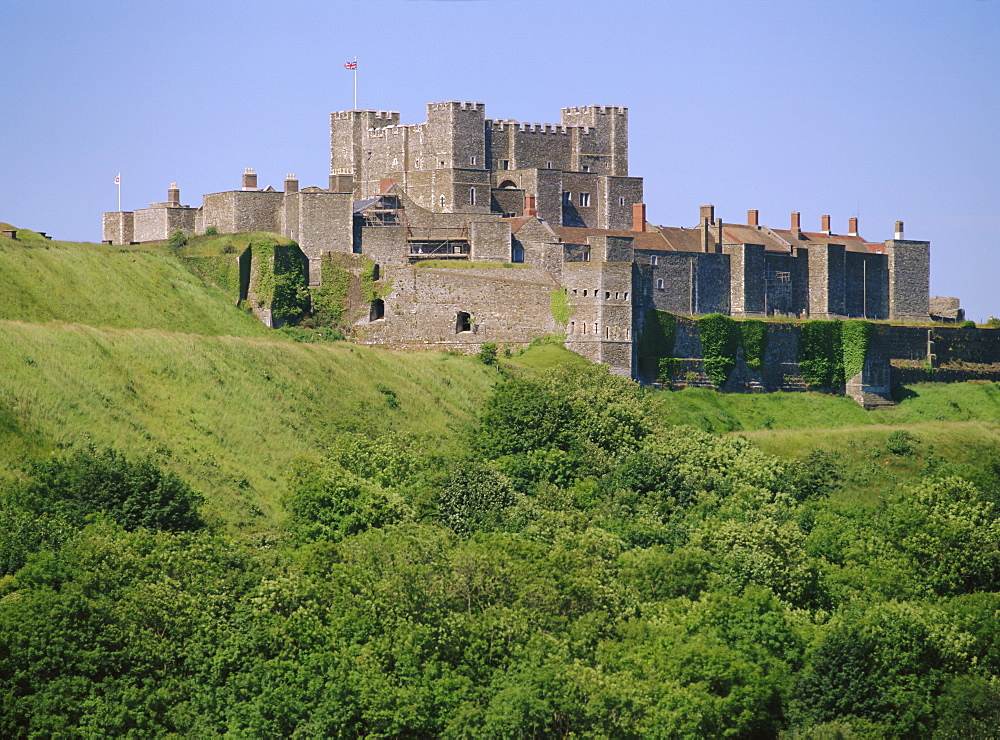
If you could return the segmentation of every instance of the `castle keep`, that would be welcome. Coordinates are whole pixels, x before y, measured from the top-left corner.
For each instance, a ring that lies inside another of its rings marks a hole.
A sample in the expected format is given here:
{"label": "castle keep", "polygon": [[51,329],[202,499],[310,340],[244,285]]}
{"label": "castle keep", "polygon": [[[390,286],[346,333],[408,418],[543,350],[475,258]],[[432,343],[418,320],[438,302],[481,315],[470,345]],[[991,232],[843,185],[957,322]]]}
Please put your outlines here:
{"label": "castle keep", "polygon": [[401,125],[398,112],[358,110],[331,113],[330,177],[326,187],[301,187],[295,175],[286,176],[282,191],[259,187],[254,170],[245,170],[240,189],[205,195],[200,208],[181,205],[179,188],[172,182],[166,200],[135,211],[104,213],[103,240],[115,244],[162,240],[178,229],[184,233],[272,231],[295,240],[308,260],[310,285],[320,285],[326,255],[361,255],[375,262],[376,277],[385,288],[358,317],[354,330],[362,341],[399,346],[458,345],[470,350],[485,342],[522,344],[544,334],[565,333],[567,347],[624,375],[639,377],[635,346],[653,309],[691,316],[718,312],[736,317],[779,316],[927,321],[929,317],[929,242],[905,239],[902,222],[896,222],[893,238],[873,243],[861,237],[855,217],[842,234],[824,214],[816,231],[805,229],[796,211],[784,228],[764,226],[753,209],[741,223],[723,221],[710,205],[702,206],[689,227],[657,226],[647,220],[642,178],[628,175],[628,108],[609,106],[563,108],[558,125],[486,118],[482,102],[429,103],[425,123]]}

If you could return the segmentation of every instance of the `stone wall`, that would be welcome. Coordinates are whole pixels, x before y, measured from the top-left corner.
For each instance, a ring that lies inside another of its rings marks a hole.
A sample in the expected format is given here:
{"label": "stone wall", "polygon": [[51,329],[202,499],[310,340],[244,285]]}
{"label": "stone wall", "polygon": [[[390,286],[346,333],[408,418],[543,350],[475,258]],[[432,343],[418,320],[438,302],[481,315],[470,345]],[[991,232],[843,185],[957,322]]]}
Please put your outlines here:
{"label": "stone wall", "polygon": [[927,321],[929,317],[929,275],[930,265],[929,242],[902,240],[888,240],[884,242],[888,265],[888,285],[889,319],[899,321]]}
{"label": "stone wall", "polygon": [[108,243],[116,245],[127,245],[135,241],[134,234],[134,212],[104,212],[102,219],[102,241]]}
{"label": "stone wall", "polygon": [[[561,331],[551,313],[551,292],[559,287],[544,270],[530,268],[462,269],[448,270],[414,267],[391,267],[384,271],[383,283],[392,283],[392,291],[384,297],[384,318],[374,322],[363,316],[357,328],[364,342],[400,346],[455,346],[467,351],[473,351],[484,342],[524,344],[540,336]],[[457,322],[460,313],[469,315],[469,331],[461,331]]]}

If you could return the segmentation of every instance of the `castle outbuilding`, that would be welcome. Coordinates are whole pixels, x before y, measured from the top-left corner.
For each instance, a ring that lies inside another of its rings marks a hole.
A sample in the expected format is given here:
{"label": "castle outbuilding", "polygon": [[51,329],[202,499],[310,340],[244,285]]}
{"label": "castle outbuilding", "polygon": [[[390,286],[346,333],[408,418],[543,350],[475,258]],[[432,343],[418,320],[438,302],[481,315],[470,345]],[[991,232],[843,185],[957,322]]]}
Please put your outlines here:
{"label": "castle outbuilding", "polygon": [[471,350],[485,342],[523,344],[543,334],[565,334],[567,347],[620,373],[637,378],[636,342],[652,310],[692,316],[717,312],[737,317],[779,316],[927,321],[929,317],[929,242],[904,239],[902,222],[897,222],[893,238],[871,243],[859,235],[857,218],[850,218],[845,234],[834,231],[830,216],[821,216],[818,231],[804,231],[799,213],[793,211],[787,228],[764,226],[753,209],[743,223],[724,222],[710,205],[702,206],[691,227],[657,226],[647,220],[642,178],[628,175],[628,108],[611,106],[563,108],[559,125],[486,118],[483,103],[452,101],[428,104],[426,122],[402,125],[397,112],[368,110],[331,113],[330,177],[326,187],[300,187],[295,175],[286,175],[282,191],[258,187],[256,172],[246,169],[239,189],[205,195],[200,208],[181,205],[179,189],[172,182],[166,201],[136,211],[104,213],[104,241],[116,244],[167,239],[175,229],[186,233],[271,231],[295,240],[309,261],[309,284],[320,285],[325,255],[358,256],[371,260],[385,289],[368,310],[359,311],[355,331],[362,341],[400,346],[460,346]]}

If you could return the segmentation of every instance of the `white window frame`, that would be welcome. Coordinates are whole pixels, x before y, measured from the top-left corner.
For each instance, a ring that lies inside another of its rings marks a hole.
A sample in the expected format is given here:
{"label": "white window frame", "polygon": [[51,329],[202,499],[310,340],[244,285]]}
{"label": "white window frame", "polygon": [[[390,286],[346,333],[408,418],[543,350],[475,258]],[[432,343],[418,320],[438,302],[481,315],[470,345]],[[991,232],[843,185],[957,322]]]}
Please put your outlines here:
{"label": "white window frame", "polygon": [[585,192],[581,192],[579,195],[579,203],[580,207],[590,207],[590,193]]}

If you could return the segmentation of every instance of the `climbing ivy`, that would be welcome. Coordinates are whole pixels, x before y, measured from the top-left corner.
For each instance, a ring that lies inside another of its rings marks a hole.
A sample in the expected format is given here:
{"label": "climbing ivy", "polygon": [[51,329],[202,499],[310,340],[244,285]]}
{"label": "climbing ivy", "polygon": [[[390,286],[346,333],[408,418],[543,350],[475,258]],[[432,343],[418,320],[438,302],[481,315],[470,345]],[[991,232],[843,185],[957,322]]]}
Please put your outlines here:
{"label": "climbing ivy", "polygon": [[375,300],[382,298],[392,292],[392,281],[381,281],[377,284],[375,278],[375,262],[369,257],[366,256],[358,258],[362,263],[362,268],[360,272],[360,278],[361,300],[366,303],[370,303]]}
{"label": "climbing ivy", "polygon": [[736,358],[741,339],[741,332],[738,322],[724,314],[714,313],[698,319],[699,334],[701,338],[703,363],[706,373],[717,388],[723,386],[736,363]]}
{"label": "climbing ivy", "polygon": [[298,320],[309,308],[309,295],[307,285],[307,260],[296,245],[280,245],[273,248],[274,259],[273,266],[273,279],[274,283],[272,303],[272,316],[283,322]]}
{"label": "climbing ivy", "polygon": [[334,327],[342,325],[343,319],[347,309],[347,299],[353,279],[353,275],[335,259],[333,254],[327,253],[322,256],[321,263],[321,285],[311,289],[313,319],[318,325]]}
{"label": "climbing ivy", "polygon": [[560,325],[565,326],[569,320],[571,315],[571,309],[568,300],[566,288],[550,291],[550,307],[553,318]]}
{"label": "climbing ivy", "polygon": [[761,369],[766,352],[768,335],[765,322],[754,319],[748,319],[741,322],[740,327],[744,360],[747,366],[757,372]]}
{"label": "climbing ivy", "polygon": [[842,340],[842,322],[833,320],[812,320],[802,323],[799,333],[798,360],[801,373],[809,385],[815,387],[830,388],[844,385],[844,356]]}
{"label": "climbing ivy", "polygon": [[253,255],[257,258],[257,270],[256,293],[258,307],[266,307],[271,305],[273,301],[275,288],[274,261],[274,245],[264,242],[251,242],[249,246]]}
{"label": "climbing ivy", "polygon": [[678,363],[673,354],[676,332],[676,317],[669,312],[652,309],[647,312],[641,331],[638,344],[638,358],[642,377],[648,379],[653,377],[662,382],[667,380],[676,369]]}
{"label": "climbing ivy", "polygon": [[873,330],[873,326],[870,322],[861,320],[849,320],[842,323],[841,332],[843,363],[845,380],[851,378],[863,369]]}

